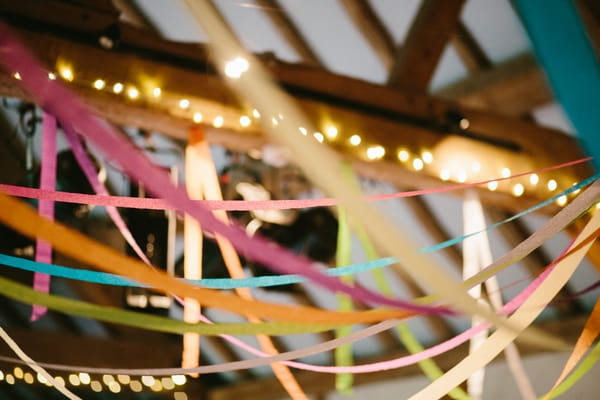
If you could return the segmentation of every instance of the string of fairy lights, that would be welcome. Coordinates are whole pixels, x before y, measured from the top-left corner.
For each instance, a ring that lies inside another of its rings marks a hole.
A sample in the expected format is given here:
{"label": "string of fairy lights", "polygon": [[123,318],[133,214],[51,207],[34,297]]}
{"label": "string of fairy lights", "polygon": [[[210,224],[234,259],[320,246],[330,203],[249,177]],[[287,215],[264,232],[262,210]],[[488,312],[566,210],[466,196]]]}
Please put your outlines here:
{"label": "string of fairy lights", "polygon": [[[107,374],[96,376],[92,376],[84,371],[79,373],[72,373],[67,376],[55,376],[54,379],[65,386],[69,386],[75,389],[88,387],[92,391],[98,393],[105,391],[117,394],[127,391],[137,393],[147,390],[158,393],[168,391],[173,393],[173,400],[186,400],[189,398],[183,389],[187,381],[186,375],[178,375],[159,377],[150,376],[132,377],[129,375],[113,375]],[[40,374],[35,374],[23,370],[21,367],[17,366],[10,370],[0,370],[0,381],[8,385],[18,385],[23,384],[53,386]]]}
{"label": "string of fairy lights", "polygon": [[[336,147],[344,146],[353,150],[358,157],[367,161],[396,160],[410,170],[417,172],[427,172],[446,182],[465,183],[486,180],[482,173],[482,163],[476,160],[470,161],[470,165],[456,165],[452,168],[436,161],[433,149],[424,148],[417,150],[401,147],[392,152],[380,144],[368,143],[358,132],[344,136],[334,124],[328,124],[320,131],[311,132],[306,128],[299,125],[298,130],[302,135],[311,136],[320,143],[327,143]],[[236,120],[226,120],[226,116],[219,114],[208,118],[200,110],[194,109],[192,102],[187,97],[175,100],[174,110],[183,111],[193,123],[211,125],[216,128],[221,128],[226,125],[238,129],[250,128],[264,117],[256,108],[244,114],[235,116]],[[144,90],[133,84],[124,82],[110,82],[101,78],[86,82],[77,81],[80,85],[89,86],[99,91],[107,91],[117,95],[122,95],[131,101],[144,100],[148,102],[164,103],[165,91],[160,86],[149,87]],[[553,178],[543,179],[537,174],[533,173],[526,177],[514,180],[510,184],[492,181],[487,184],[487,189],[491,191],[502,189],[516,197],[523,196],[527,190],[545,190],[549,193],[557,192],[560,183]],[[224,72],[229,79],[239,79],[250,67],[248,61],[240,57],[225,63]],[[60,78],[66,82],[76,82],[76,73],[69,63],[57,62],[56,72],[48,72],[48,78],[52,80]],[[499,175],[503,178],[510,177],[512,170],[503,165],[496,171],[488,171],[489,180]],[[281,113],[269,117],[271,123],[276,127],[285,118]],[[463,117],[459,122],[460,129],[468,129],[470,122]],[[562,196],[555,202],[560,206],[567,205],[568,196]],[[21,80],[20,72],[15,72],[14,77]]]}

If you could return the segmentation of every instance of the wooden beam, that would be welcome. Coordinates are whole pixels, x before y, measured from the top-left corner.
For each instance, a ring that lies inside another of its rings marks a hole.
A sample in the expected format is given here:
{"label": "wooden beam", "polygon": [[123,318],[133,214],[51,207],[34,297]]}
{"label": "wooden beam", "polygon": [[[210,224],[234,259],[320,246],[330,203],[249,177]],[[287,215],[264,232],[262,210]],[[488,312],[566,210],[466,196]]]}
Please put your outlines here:
{"label": "wooden beam", "polygon": [[464,0],[447,0],[443,2],[432,0],[423,0],[421,6],[404,43],[397,53],[394,65],[390,73],[388,84],[398,88],[411,88],[426,92],[432,76],[446,46],[458,23]]}
{"label": "wooden beam", "polygon": [[576,4],[583,22],[585,24],[588,35],[596,52],[597,58],[600,59],[600,6],[598,2],[593,0],[577,0]]}
{"label": "wooden beam", "polygon": [[374,50],[386,69],[391,69],[394,61],[395,47],[394,40],[369,3],[369,2],[361,0],[341,0],[342,3],[353,22]]}
{"label": "wooden beam", "polygon": [[315,66],[323,66],[320,58],[305,39],[301,32],[290,17],[286,13],[277,0],[256,0],[255,3],[271,21],[280,34],[299,56],[303,64]]}
{"label": "wooden beam", "polygon": [[[497,116],[454,105],[415,91],[391,89],[356,80],[335,75],[325,71],[275,61],[268,64],[270,71],[318,128],[324,129],[324,121],[334,121],[341,133],[340,138],[333,146],[354,162],[362,175],[381,171],[401,188],[439,187],[446,183],[439,181],[439,170],[428,168],[418,172],[395,161],[395,148],[408,146],[414,149],[433,148],[457,134],[468,142],[490,142],[488,158],[496,158],[495,142],[510,142],[519,149],[512,160],[531,160],[531,167],[548,165],[559,161],[576,159],[582,154],[574,139],[530,123]],[[210,142],[241,151],[259,147],[266,142],[257,127],[244,128],[239,125],[239,116],[247,111],[240,104],[221,78],[205,71],[198,71],[140,56],[105,50],[52,36],[20,30],[21,34],[36,53],[47,65],[54,66],[59,57],[73,62],[77,81],[70,85],[95,112],[115,123],[159,131],[184,140],[191,122],[192,109],[182,110],[176,105],[180,98],[189,98],[192,106],[202,110],[208,124],[218,114],[225,116],[225,126],[219,130],[207,129]],[[160,102],[153,102],[149,96],[133,101],[107,90],[99,91],[91,88],[91,83],[101,75],[108,82],[129,82],[143,89],[148,70],[163,86],[163,97]],[[365,161],[364,147],[355,148],[347,144],[345,136],[360,131],[365,143],[379,143],[389,150],[384,160],[376,163]],[[0,94],[32,99],[19,88],[18,82],[7,74],[0,77]],[[449,133],[447,112],[459,113],[470,121],[471,127],[465,132]],[[587,169],[565,171],[565,176],[587,177]],[[496,204],[504,204],[500,190],[487,196],[496,199]],[[189,51],[188,46],[177,50],[178,57],[184,57]],[[203,51],[198,51],[193,65],[199,64]],[[161,52],[169,48],[165,43],[158,46]],[[539,194],[528,193],[535,199],[545,198]],[[520,208],[526,203],[520,200],[514,203]],[[515,209],[509,203],[504,208]],[[145,47],[151,43],[147,37]],[[507,137],[506,132],[514,133]]]}
{"label": "wooden beam", "polygon": [[[232,400],[244,398],[259,398],[263,400],[278,400],[285,397],[285,393],[279,388],[278,383],[274,378],[265,378],[252,381],[214,389],[209,392],[208,400]],[[577,317],[538,325],[542,329],[547,333],[561,337],[566,341],[574,343],[580,333],[587,317]],[[419,375],[423,373],[416,364],[403,368],[367,374],[359,374],[355,375],[354,385],[356,386],[392,380],[396,380],[410,376]],[[299,382],[307,394],[324,393],[334,390],[334,375],[308,372],[301,372],[296,375]],[[468,354],[468,343],[436,357],[435,361],[443,370],[447,370],[454,366]],[[389,352],[384,357],[380,356],[357,360],[357,364],[385,361],[407,355],[405,351],[400,350],[396,352]],[[519,345],[519,350],[522,355],[534,354],[542,350],[528,345]]]}
{"label": "wooden beam", "polygon": [[455,101],[466,107],[489,110],[508,116],[521,116],[530,112],[535,108],[553,102],[553,96],[542,71],[530,54],[523,54],[513,58],[494,67],[474,74],[465,79],[438,90],[434,95],[450,100]]}
{"label": "wooden beam", "polygon": [[457,25],[457,29],[451,39],[451,43],[465,66],[470,73],[478,72],[482,70],[491,68],[492,63],[479,44],[476,39],[466,25],[462,21]]}

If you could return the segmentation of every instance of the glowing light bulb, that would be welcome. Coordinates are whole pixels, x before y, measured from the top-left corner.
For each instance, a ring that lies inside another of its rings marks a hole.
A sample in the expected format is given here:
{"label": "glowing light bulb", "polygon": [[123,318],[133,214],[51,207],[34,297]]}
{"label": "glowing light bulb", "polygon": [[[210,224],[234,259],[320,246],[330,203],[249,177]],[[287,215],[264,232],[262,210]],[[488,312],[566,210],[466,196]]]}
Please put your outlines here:
{"label": "glowing light bulb", "polygon": [[56,376],[55,378],[54,376],[54,380],[60,385],[64,386],[65,384],[65,383],[64,379],[60,376]]}
{"label": "glowing light bulb", "polygon": [[213,126],[217,128],[219,128],[223,126],[224,122],[224,118],[222,116],[218,116],[214,118],[213,122]]}
{"label": "glowing light bulb", "polygon": [[10,384],[8,385],[13,385],[15,383],[15,379],[13,375],[11,374],[7,374],[5,378],[6,383]]}
{"label": "glowing light bulb", "polygon": [[461,118],[459,122],[459,125],[460,129],[465,130],[469,128],[470,126],[470,121],[466,118]]}
{"label": "glowing light bulb", "polygon": [[430,164],[433,160],[433,156],[431,152],[429,151],[423,151],[421,155],[421,157],[424,163],[426,164]]}
{"label": "glowing light bulb", "polygon": [[36,377],[38,381],[39,382],[43,384],[47,384],[48,382],[47,378],[43,375],[40,373],[38,373]]}
{"label": "glowing light bulb", "polygon": [[203,117],[202,113],[198,112],[195,112],[193,115],[193,121],[196,123],[201,123],[203,119]]}
{"label": "glowing light bulb", "polygon": [[531,185],[537,185],[537,184],[539,181],[539,176],[535,173],[534,173],[530,175],[529,180]]}
{"label": "glowing light bulb", "polygon": [[412,163],[414,170],[419,171],[423,169],[424,165],[423,160],[422,160],[419,158],[415,158]]}
{"label": "glowing light bulb", "polygon": [[123,90],[124,89],[124,85],[122,83],[118,82],[113,85],[113,92],[117,94],[120,94]]}
{"label": "glowing light bulb", "polygon": [[272,117],[271,120],[273,126],[277,126],[279,123],[278,119],[274,117]]}
{"label": "glowing light bulb", "polygon": [[258,119],[261,116],[260,113],[257,109],[253,109],[252,112],[253,117]]}
{"label": "glowing light bulb", "polygon": [[475,173],[477,173],[481,170],[481,166],[480,162],[476,161],[473,161],[471,165],[471,170]]}
{"label": "glowing light bulb", "polygon": [[353,134],[349,139],[349,141],[352,146],[357,146],[360,144],[362,140],[360,136],[356,134]]}
{"label": "glowing light bulb", "polygon": [[313,135],[316,140],[320,143],[323,143],[324,141],[324,135],[320,132],[315,132]]}
{"label": "glowing light bulb", "polygon": [[139,97],[139,93],[138,89],[134,87],[130,87],[127,91],[127,96],[131,99],[136,99]]}
{"label": "glowing light bulb", "polygon": [[175,392],[174,395],[174,400],[188,400],[188,397],[186,393],[184,392]]}
{"label": "glowing light bulb", "polygon": [[56,80],[57,77],[55,73],[51,72],[48,73],[48,78],[51,80]]}
{"label": "glowing light bulb", "polygon": [[79,374],[79,379],[81,383],[86,385],[89,384],[90,384],[91,380],[90,375],[87,373],[82,372],[80,373]]}
{"label": "glowing light bulb", "polygon": [[600,209],[600,203],[599,201],[596,205],[596,209]]}
{"label": "glowing light bulb", "polygon": [[157,98],[161,96],[162,94],[162,89],[159,87],[155,87],[152,91],[152,93],[153,97]]}
{"label": "glowing light bulb", "polygon": [[114,381],[114,377],[111,375],[103,375],[102,380],[106,385],[107,385]]}
{"label": "glowing light bulb", "polygon": [[460,183],[465,183],[467,179],[467,174],[465,170],[463,169],[459,169],[457,172],[457,181]]}
{"label": "glowing light bulb", "polygon": [[307,129],[303,127],[300,127],[298,128],[301,134],[305,136],[307,135]]}
{"label": "glowing light bulb", "polygon": [[496,181],[489,181],[487,185],[489,190],[491,191],[495,191],[498,187],[498,182]]}
{"label": "glowing light bulb", "polygon": [[102,390],[102,386],[100,382],[98,381],[92,381],[90,385],[91,389],[95,392],[101,392]]}
{"label": "glowing light bulb", "polygon": [[241,116],[239,121],[241,126],[244,127],[248,127],[251,123],[251,119],[247,116],[243,115],[245,116]]}
{"label": "glowing light bulb", "polygon": [[179,107],[183,109],[185,109],[189,108],[190,104],[190,101],[187,99],[181,99],[179,102]]}
{"label": "glowing light bulb", "polygon": [[507,178],[511,176],[511,170],[509,168],[505,167],[501,169],[501,175],[503,178]]}
{"label": "glowing light bulb", "polygon": [[22,78],[19,72],[18,71],[14,73],[13,76],[14,78],[18,80],[22,80]]}
{"label": "glowing light bulb", "polygon": [[109,384],[108,385],[109,390],[113,393],[119,393],[121,390],[121,386],[118,382],[114,381]]}
{"label": "glowing light bulb", "polygon": [[133,392],[141,392],[143,389],[142,385],[139,381],[135,380],[134,380],[129,383],[130,387]]}
{"label": "glowing light bulb", "polygon": [[155,381],[151,387],[150,387],[152,391],[156,392],[160,392],[163,388],[163,387],[160,380],[155,380]]}
{"label": "glowing light bulb", "polygon": [[26,372],[23,378],[25,382],[29,384],[33,384],[34,380],[34,379],[33,375],[29,372]]}
{"label": "glowing light bulb", "polygon": [[70,384],[74,386],[78,386],[80,385],[80,381],[78,375],[72,374],[70,374],[68,378]]}
{"label": "glowing light bulb", "polygon": [[440,179],[444,180],[442,181],[447,181],[450,179],[451,175],[451,173],[449,169],[448,169],[445,168],[440,171]]}
{"label": "glowing light bulb", "polygon": [[122,374],[118,375],[117,374],[117,379],[120,383],[125,384],[129,384],[131,380],[130,376],[129,375],[125,375]]}
{"label": "glowing light bulb", "polygon": [[518,183],[514,185],[512,189],[512,193],[517,197],[520,197],[524,192],[524,187],[522,184]]}
{"label": "glowing light bulb", "polygon": [[568,198],[567,200],[567,196],[563,195],[556,200],[556,202],[559,206],[563,206],[566,205]]}
{"label": "glowing light bulb", "polygon": [[19,367],[15,367],[13,371],[14,376],[18,379],[22,379],[24,374],[24,371]]}
{"label": "glowing light bulb", "polygon": [[553,191],[557,189],[557,184],[556,180],[552,179],[548,181],[547,186],[547,187],[549,191]]}
{"label": "glowing light bulb", "polygon": [[62,67],[61,69],[60,67],[59,73],[63,79],[70,82],[74,80],[74,75],[72,69],[68,67]]}
{"label": "glowing light bulb", "polygon": [[224,71],[226,76],[233,79],[237,79],[241,77],[243,73],[249,69],[249,62],[245,58],[241,57],[236,57],[234,60],[228,61],[225,65]]}
{"label": "glowing light bulb", "polygon": [[326,129],[325,133],[329,139],[333,140],[334,139],[338,136],[338,129],[334,126],[330,126]]}
{"label": "glowing light bulb", "polygon": [[367,157],[371,160],[382,159],[385,154],[385,149],[381,146],[377,145],[368,148],[366,153]]}
{"label": "glowing light bulb", "polygon": [[187,381],[187,379],[185,375],[173,375],[171,377],[174,383],[179,386],[184,385]]}
{"label": "glowing light bulb", "polygon": [[101,90],[105,88],[106,84],[106,83],[104,80],[100,79],[96,79],[93,83],[93,87],[98,90]]}
{"label": "glowing light bulb", "polygon": [[142,376],[141,380],[144,385],[148,387],[151,387],[154,383],[155,380],[154,377],[150,376]]}
{"label": "glowing light bulb", "polygon": [[161,383],[164,389],[168,390],[172,390],[175,386],[175,385],[173,381],[170,377],[164,377],[161,379]]}
{"label": "glowing light bulb", "polygon": [[405,149],[400,149],[397,154],[398,159],[402,162],[407,162],[410,156],[409,152]]}

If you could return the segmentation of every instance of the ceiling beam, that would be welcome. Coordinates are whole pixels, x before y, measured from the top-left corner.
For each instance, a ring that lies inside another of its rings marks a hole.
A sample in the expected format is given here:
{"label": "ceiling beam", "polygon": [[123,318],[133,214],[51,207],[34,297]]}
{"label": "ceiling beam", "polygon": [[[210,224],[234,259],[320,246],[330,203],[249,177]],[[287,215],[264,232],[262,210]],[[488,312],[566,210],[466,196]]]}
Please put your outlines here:
{"label": "ceiling beam", "polygon": [[463,106],[494,111],[500,114],[519,117],[527,114],[537,107],[550,103],[554,98],[543,72],[539,67],[531,54],[521,54],[490,69],[483,70],[455,83],[449,85],[436,91],[435,95],[449,100],[456,101]]}
{"label": "ceiling beam", "polygon": [[492,67],[492,63],[466,25],[461,21],[457,26],[456,32],[452,35],[451,42],[459,57],[469,72],[472,73],[478,72],[484,69],[488,69]]}
{"label": "ceiling beam", "polygon": [[[273,378],[265,378],[257,380],[214,389],[209,392],[207,400],[234,400],[244,398],[259,398],[263,400],[278,400],[284,397],[285,393],[278,386],[278,382]],[[559,336],[569,342],[574,343],[580,333],[587,317],[577,317],[538,325],[542,329],[549,334]],[[354,385],[356,386],[400,379],[406,377],[423,374],[417,365],[412,365],[403,368],[367,374],[356,374],[354,378]],[[298,380],[307,394],[324,393],[334,390],[334,375],[309,372],[303,372],[296,374]],[[464,345],[435,357],[435,361],[444,370],[448,370],[454,366],[468,354],[468,344]],[[384,356],[380,356],[357,360],[357,364],[385,361],[407,355],[405,351],[399,350],[395,352],[389,352]],[[525,344],[518,344],[521,355],[535,354],[543,350]]]}
{"label": "ceiling beam", "polygon": [[280,34],[285,40],[294,50],[298,55],[304,64],[315,66],[322,66],[320,58],[305,39],[299,29],[290,17],[286,13],[277,0],[255,0],[256,4],[270,20]]}
{"label": "ceiling beam", "polygon": [[394,61],[395,47],[394,40],[371,6],[368,1],[358,0],[340,0],[345,8],[347,13],[355,25],[369,43],[386,69],[389,70],[392,68]]}
{"label": "ceiling beam", "polygon": [[[574,139],[553,130],[539,127],[534,124],[485,113],[446,102],[419,92],[387,88],[340,76],[318,69],[275,61],[266,64],[270,71],[318,128],[322,129],[325,121],[333,121],[342,133],[359,132],[366,143],[379,143],[389,150],[384,160],[375,163],[366,161],[364,154],[340,140],[331,144],[350,159],[363,175],[382,179],[381,172],[393,183],[404,189],[434,187],[448,184],[439,180],[439,171],[428,168],[418,172],[395,161],[395,148],[408,145],[414,149],[432,148],[457,135],[467,142],[491,144],[485,158],[497,158],[495,142],[508,141],[519,149],[511,159],[519,160],[530,159],[532,167],[548,165],[581,157],[581,152]],[[176,61],[155,61],[149,48],[154,41],[159,55],[171,47],[148,34],[128,37],[136,43],[127,44],[127,48],[144,48],[138,56],[119,51],[109,51],[51,35],[19,30],[35,53],[48,65],[55,66],[58,58],[71,60],[78,80],[70,85],[95,112],[115,123],[158,131],[185,140],[191,121],[191,111],[177,108],[178,99],[187,98],[201,109],[208,123],[218,114],[225,115],[226,125],[218,130],[207,129],[210,142],[241,151],[260,147],[266,140],[257,128],[243,128],[238,125],[239,114],[246,112],[221,78],[206,70],[187,67],[181,65],[208,65],[206,51],[199,47],[197,53],[189,46],[174,46]],[[101,75],[107,82],[131,82],[142,88],[141,78],[150,71],[162,84],[164,94],[159,104],[148,99],[132,101],[121,95],[114,95],[109,90],[97,91],[90,84]],[[517,201],[505,201],[511,198],[501,190],[481,197],[495,199],[500,207],[517,210],[537,202],[546,194],[528,193]],[[7,74],[0,77],[0,95],[32,99],[19,88],[18,81]],[[465,133],[449,130],[447,116],[449,111],[469,119],[470,127]],[[590,169],[570,169],[563,180],[570,186],[574,177],[586,177]]]}
{"label": "ceiling beam", "polygon": [[464,0],[448,0],[441,2],[434,0],[424,0],[412,24],[405,41],[397,52],[394,64],[389,74],[388,85],[399,88],[410,88],[426,92],[429,84],[443,52],[458,24]]}

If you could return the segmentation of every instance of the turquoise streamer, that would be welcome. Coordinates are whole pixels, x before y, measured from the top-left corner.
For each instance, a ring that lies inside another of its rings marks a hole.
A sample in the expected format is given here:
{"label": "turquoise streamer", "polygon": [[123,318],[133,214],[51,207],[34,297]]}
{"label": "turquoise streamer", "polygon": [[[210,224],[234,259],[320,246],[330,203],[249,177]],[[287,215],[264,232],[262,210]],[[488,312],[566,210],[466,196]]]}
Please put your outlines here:
{"label": "turquoise streamer", "polygon": [[[137,287],[144,286],[129,279],[113,274],[81,269],[77,269],[51,264],[41,263],[0,253],[0,264],[33,272],[40,272],[59,277],[96,283],[118,286],[133,286]],[[303,277],[296,275],[275,275],[269,276],[235,279],[224,278],[195,280],[189,282],[204,287],[218,289],[231,289],[247,287],[267,287],[299,283],[307,281]],[[445,241],[432,246],[424,247],[418,251],[424,253],[433,252],[459,243],[467,238],[492,229],[535,211],[555,201],[560,197],[571,193],[590,184],[600,177],[600,172],[562,192],[530,208],[501,221],[488,226],[485,229]],[[396,258],[389,257],[376,260],[330,269],[324,269],[324,273],[330,276],[338,276],[351,275],[388,266],[397,262]]]}

